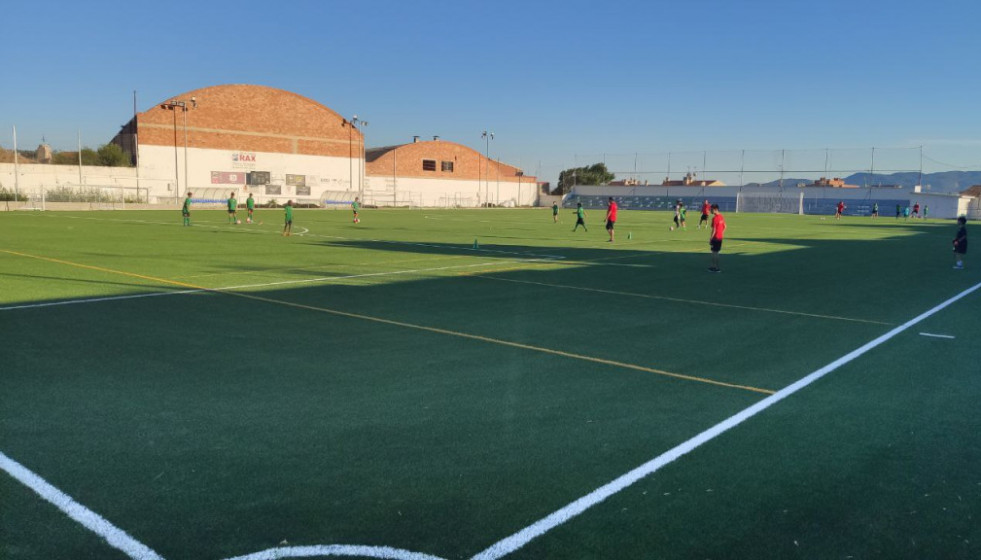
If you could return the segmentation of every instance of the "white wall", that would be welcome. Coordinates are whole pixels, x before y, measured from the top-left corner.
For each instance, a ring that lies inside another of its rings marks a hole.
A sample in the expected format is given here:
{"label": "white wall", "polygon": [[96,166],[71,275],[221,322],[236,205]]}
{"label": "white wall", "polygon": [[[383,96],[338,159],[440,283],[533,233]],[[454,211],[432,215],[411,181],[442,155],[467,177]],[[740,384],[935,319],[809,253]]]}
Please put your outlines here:
{"label": "white wall", "polygon": [[[241,193],[252,191],[258,204],[273,200],[284,202],[288,199],[310,199],[323,200],[326,193],[343,191],[352,192],[359,191],[363,160],[338,157],[188,148],[187,153],[187,177],[185,185],[184,147],[179,146],[176,152],[176,174],[175,169],[175,151],[173,147],[145,146],[139,147],[141,182],[152,186],[151,193],[161,198],[182,196],[188,190],[194,192],[196,197],[203,193],[225,193],[234,191]],[[241,181],[249,171],[268,171],[271,175],[271,185],[282,187],[279,195],[267,194],[264,186],[250,186],[243,183],[212,183],[212,172],[239,173]],[[310,188],[310,195],[298,194],[297,186],[286,184],[287,174],[304,176],[306,186]]]}
{"label": "white wall", "polygon": [[433,207],[477,207],[488,201],[496,205],[515,206],[529,206],[534,204],[537,198],[537,185],[531,180],[520,184],[520,189],[518,182],[462,180],[374,176],[368,176],[364,203],[382,206],[405,205]]}

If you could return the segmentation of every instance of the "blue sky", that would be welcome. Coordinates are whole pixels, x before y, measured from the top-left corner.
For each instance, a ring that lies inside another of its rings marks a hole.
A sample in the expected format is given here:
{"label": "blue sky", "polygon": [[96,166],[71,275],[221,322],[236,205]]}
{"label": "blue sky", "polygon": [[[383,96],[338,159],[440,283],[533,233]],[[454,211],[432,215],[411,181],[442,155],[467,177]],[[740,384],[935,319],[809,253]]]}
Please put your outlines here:
{"label": "blue sky", "polygon": [[[481,130],[495,131],[490,154],[552,182],[563,168],[606,160],[613,169],[662,169],[665,154],[750,150],[795,150],[798,170],[824,158],[822,150],[878,147],[884,162],[890,148],[925,147],[927,171],[981,167],[981,32],[981,3],[970,1],[895,2],[830,0],[825,2],[688,0],[671,2],[399,1],[285,1],[277,2],[85,2],[7,3],[0,24],[3,59],[0,86],[0,146],[11,148],[11,126],[17,125],[19,148],[34,148],[43,136],[57,149],[74,149],[77,130],[86,146],[106,143],[131,116],[133,91],[137,90],[139,111],[190,89],[226,83],[253,83],[295,91],[348,116],[356,113],[371,123],[366,130],[368,146],[394,144],[434,135],[484,150]],[[702,156],[675,156],[673,172],[701,164]],[[919,164],[901,149],[902,168]],[[802,163],[808,148],[820,153]],[[773,167],[780,165],[773,155],[764,155]]]}

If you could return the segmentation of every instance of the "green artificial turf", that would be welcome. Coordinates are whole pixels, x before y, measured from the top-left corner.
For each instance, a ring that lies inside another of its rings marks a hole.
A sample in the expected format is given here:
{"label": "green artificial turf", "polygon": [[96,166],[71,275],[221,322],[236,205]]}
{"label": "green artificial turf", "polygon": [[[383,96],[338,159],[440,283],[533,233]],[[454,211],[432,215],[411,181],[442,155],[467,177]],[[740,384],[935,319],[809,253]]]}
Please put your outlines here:
{"label": "green artificial turf", "polygon": [[[981,260],[953,272],[949,245],[952,223],[730,214],[720,274],[710,273],[706,230],[668,231],[669,213],[621,211],[617,242],[609,243],[596,215],[589,232],[572,232],[571,212],[554,225],[549,210],[366,210],[356,226],[345,211],[295,210],[293,237],[281,237],[281,211],[258,211],[262,225],[228,225],[220,211],[194,210],[192,227],[181,227],[179,212],[0,213],[0,450],[168,559],[219,559],[287,545],[345,544],[391,546],[448,558],[466,558],[762,399],[787,385],[981,281]],[[971,558],[979,556],[981,493],[976,333],[978,292],[513,553],[515,558]],[[120,554],[5,474],[0,472],[0,558],[118,558]],[[952,335],[955,339],[923,338],[921,331]]]}

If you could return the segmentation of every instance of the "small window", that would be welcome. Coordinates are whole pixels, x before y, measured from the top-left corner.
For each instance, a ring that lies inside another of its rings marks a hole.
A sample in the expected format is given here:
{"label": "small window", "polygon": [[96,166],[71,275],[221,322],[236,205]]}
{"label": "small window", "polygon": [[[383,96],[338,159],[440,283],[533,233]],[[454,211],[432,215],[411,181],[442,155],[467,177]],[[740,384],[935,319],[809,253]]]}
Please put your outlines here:
{"label": "small window", "polygon": [[422,169],[425,171],[436,171],[436,160],[431,160],[424,159],[422,162]]}
{"label": "small window", "polygon": [[441,164],[441,171],[446,172],[453,172],[454,170],[454,162],[450,161],[442,161]]}

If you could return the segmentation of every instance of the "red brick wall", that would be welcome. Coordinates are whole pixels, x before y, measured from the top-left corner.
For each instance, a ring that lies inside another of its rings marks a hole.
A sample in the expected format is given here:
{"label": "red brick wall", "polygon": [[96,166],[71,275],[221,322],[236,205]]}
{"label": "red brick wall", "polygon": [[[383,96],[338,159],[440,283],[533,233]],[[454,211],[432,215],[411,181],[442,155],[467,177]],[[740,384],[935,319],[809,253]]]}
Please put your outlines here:
{"label": "red brick wall", "polygon": [[[518,168],[488,159],[481,153],[468,147],[453,142],[441,141],[422,141],[398,146],[366,163],[366,175],[371,176],[389,176],[469,180],[486,180],[518,183]],[[436,171],[424,171],[422,165],[424,159],[436,160]],[[454,172],[444,172],[441,165],[442,161],[453,161]],[[526,175],[521,177],[521,183],[533,184],[537,178]]]}
{"label": "red brick wall", "polygon": [[[186,111],[188,147],[197,148],[348,157],[352,144],[354,154],[358,155],[361,139],[361,132],[345,125],[345,119],[324,105],[294,93],[269,87],[252,85],[223,85],[198,89],[177,95],[173,99],[187,102],[189,107],[191,96],[196,98],[197,106]],[[160,107],[170,99],[163,101],[137,116],[140,145],[172,146],[174,142],[174,111]],[[184,146],[184,113],[177,108],[177,145]]]}

